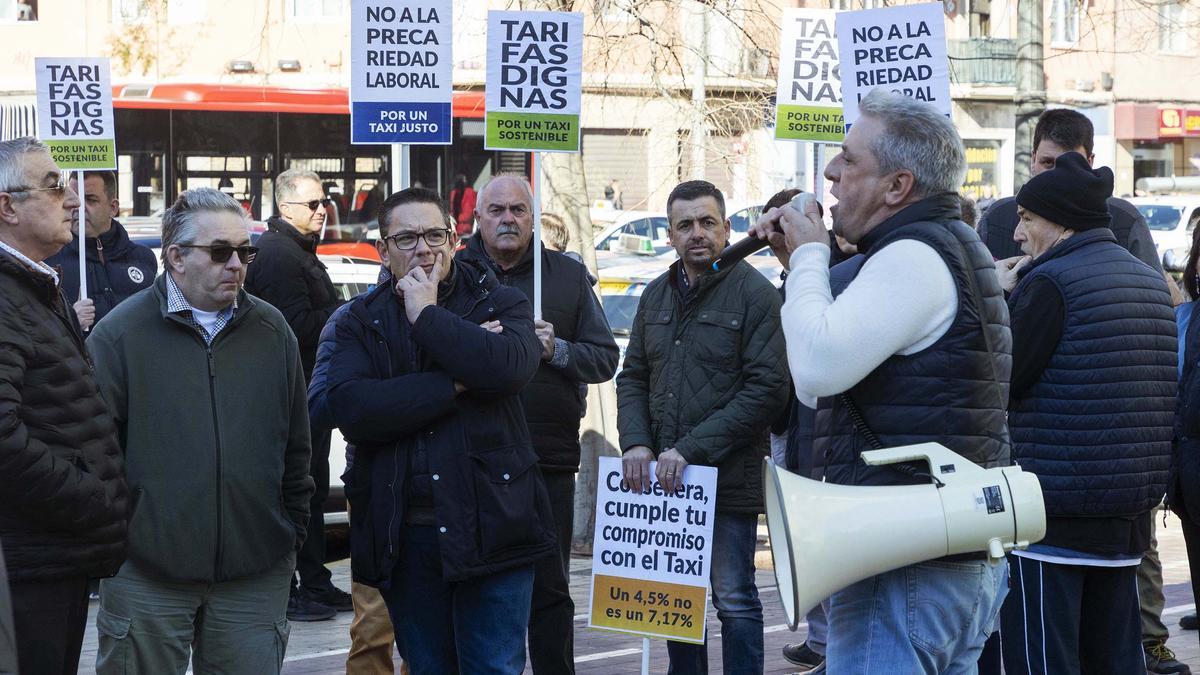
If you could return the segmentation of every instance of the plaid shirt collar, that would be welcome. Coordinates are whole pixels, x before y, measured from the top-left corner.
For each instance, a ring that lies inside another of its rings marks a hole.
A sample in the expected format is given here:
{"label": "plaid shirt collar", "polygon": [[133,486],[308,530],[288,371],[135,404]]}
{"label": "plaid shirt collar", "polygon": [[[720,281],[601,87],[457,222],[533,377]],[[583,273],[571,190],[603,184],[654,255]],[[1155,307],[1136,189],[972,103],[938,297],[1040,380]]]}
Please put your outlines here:
{"label": "plaid shirt collar", "polygon": [[207,344],[211,344],[215,338],[226,326],[232,319],[237,309],[237,296],[230,306],[218,312],[217,319],[213,327],[213,331],[210,335],[208,330],[194,318],[194,309],[176,285],[170,272],[165,272],[167,287],[167,313],[177,314],[186,319],[193,328],[197,331]]}

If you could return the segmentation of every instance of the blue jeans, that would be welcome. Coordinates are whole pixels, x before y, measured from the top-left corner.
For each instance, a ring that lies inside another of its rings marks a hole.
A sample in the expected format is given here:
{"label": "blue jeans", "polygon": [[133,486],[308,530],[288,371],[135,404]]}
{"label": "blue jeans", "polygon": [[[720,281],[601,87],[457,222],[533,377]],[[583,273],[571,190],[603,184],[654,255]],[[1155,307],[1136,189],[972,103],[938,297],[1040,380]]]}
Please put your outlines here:
{"label": "blue jeans", "polygon": [[[728,675],[745,674],[762,674],[764,666],[763,615],[755,580],[754,558],[758,519],[756,514],[733,514],[717,512],[714,521],[710,576],[713,604],[721,623],[723,672]],[[707,645],[668,641],[669,675],[703,675],[708,672]]]}
{"label": "blue jeans", "polygon": [[402,527],[400,556],[392,576],[392,586],[382,592],[394,626],[397,642],[413,675],[451,675],[457,673],[488,675],[521,674],[525,664],[525,633],[529,618],[534,570],[532,563],[507,571],[452,583],[442,581],[438,533],[434,527],[407,526]]}
{"label": "blue jeans", "polygon": [[978,660],[987,638],[994,630],[1007,588],[1008,569],[1006,560],[993,565],[982,560],[962,562],[928,561],[878,575],[854,584],[831,596],[829,611],[829,641],[826,654],[829,675],[842,675],[850,673],[911,675],[916,674],[970,675],[975,673]]}

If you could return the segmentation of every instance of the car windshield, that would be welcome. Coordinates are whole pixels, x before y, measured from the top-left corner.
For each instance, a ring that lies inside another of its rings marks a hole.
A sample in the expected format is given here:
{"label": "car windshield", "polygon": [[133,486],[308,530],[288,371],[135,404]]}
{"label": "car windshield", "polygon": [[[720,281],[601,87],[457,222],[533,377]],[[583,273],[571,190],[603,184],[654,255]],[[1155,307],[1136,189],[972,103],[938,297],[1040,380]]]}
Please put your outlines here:
{"label": "car windshield", "polygon": [[641,295],[603,294],[603,306],[612,334],[620,336],[630,334]]}
{"label": "car windshield", "polygon": [[751,224],[757,221],[762,209],[758,206],[754,206],[742,209],[729,216],[731,232],[747,233]]}
{"label": "car windshield", "polygon": [[1161,204],[1143,204],[1136,207],[1145,219],[1150,230],[1167,231],[1174,230],[1179,226],[1182,213],[1182,208]]}

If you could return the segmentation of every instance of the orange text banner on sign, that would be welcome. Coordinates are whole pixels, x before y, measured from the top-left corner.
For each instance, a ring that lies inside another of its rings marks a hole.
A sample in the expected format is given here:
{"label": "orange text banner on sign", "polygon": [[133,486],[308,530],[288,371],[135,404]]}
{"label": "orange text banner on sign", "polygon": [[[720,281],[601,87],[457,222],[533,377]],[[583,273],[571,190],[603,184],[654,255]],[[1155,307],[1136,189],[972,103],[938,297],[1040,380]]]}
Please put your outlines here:
{"label": "orange text banner on sign", "polygon": [[600,575],[593,577],[591,627],[702,644],[704,640],[706,599],[707,589],[702,587]]}

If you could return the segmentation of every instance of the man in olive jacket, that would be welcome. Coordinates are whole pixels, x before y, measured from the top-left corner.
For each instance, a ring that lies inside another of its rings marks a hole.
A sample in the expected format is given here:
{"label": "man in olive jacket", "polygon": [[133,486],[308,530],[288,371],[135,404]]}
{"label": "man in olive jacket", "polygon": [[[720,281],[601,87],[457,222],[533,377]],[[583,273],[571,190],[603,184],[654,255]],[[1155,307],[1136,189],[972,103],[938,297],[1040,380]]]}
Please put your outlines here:
{"label": "man in olive jacket", "polygon": [[128,559],[116,577],[100,582],[98,673],[185,673],[190,658],[194,672],[262,674],[279,673],[290,629],[285,615],[295,554],[304,541],[313,484],[308,474],[310,447],[305,382],[296,340],[279,310],[241,290],[246,266],[253,258],[243,209],[232,197],[211,188],[184,191],[163,218],[163,273],[152,286],[124,302],[98,323],[88,344],[94,355],[101,389],[119,428],[134,505],[130,523]]}
{"label": "man in olive jacket", "polygon": [[[669,493],[687,464],[718,467],[711,578],[713,598],[722,625],[724,673],[763,672],[763,617],[753,576],[758,514],[763,510],[762,461],[766,453],[768,427],[786,405],[788,394],[784,341],[780,326],[781,296],[761,274],[744,261],[717,273],[710,266],[727,244],[730,228],[720,190],[705,181],[688,181],[677,186],[668,198],[669,239],[681,258],[644,290],[636,315],[623,369],[617,378],[618,418],[625,481],[636,490],[650,485],[649,462],[657,457],[656,478]],[[672,641],[667,643],[672,672],[707,673],[706,647]]]}

